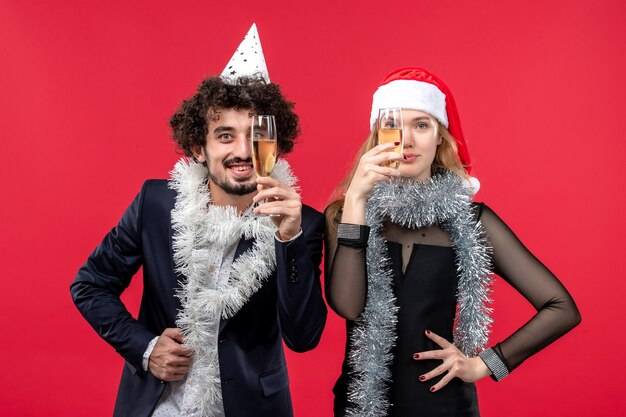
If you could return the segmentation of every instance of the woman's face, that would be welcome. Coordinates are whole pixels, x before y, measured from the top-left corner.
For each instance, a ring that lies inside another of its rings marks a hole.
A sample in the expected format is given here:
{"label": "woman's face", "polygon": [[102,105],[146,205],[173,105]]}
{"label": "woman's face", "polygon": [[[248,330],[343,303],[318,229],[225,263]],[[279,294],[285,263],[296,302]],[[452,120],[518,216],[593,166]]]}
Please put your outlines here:
{"label": "woman's face", "polygon": [[438,143],[440,143],[436,120],[428,114],[421,111],[415,110],[403,109],[403,134],[404,144],[403,153],[406,159],[402,160],[399,169],[401,176],[418,180],[427,180],[431,175],[431,167],[436,154]]}

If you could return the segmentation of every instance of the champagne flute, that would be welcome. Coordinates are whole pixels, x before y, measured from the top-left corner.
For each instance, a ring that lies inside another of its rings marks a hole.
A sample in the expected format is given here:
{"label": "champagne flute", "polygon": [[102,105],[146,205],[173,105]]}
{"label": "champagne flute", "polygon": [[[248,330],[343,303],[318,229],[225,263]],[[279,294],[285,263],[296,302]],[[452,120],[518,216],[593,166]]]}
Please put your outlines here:
{"label": "champagne flute", "polygon": [[[275,165],[277,154],[277,135],[274,115],[252,115],[250,136],[252,143],[253,157],[253,166],[258,177],[270,177]],[[264,216],[262,213],[258,216]]]}
{"label": "champagne flute", "polygon": [[[402,153],[404,141],[403,140],[403,125],[402,108],[383,108],[379,110],[378,123],[378,133],[377,131],[378,144],[383,144],[392,142],[400,144],[391,150],[394,152]],[[394,186],[392,183],[390,193],[391,201],[387,202],[389,207],[398,207],[403,204],[397,200]],[[397,170],[400,165],[400,161],[387,161],[381,164],[382,166],[386,166]]]}
{"label": "champagne flute", "polygon": [[[378,123],[378,144],[383,144],[393,142],[397,142],[400,144],[391,151],[395,152],[402,153],[403,147],[403,127],[402,108],[383,108],[379,110]],[[396,169],[400,166],[400,161],[389,161],[382,164],[383,166],[387,166]]]}

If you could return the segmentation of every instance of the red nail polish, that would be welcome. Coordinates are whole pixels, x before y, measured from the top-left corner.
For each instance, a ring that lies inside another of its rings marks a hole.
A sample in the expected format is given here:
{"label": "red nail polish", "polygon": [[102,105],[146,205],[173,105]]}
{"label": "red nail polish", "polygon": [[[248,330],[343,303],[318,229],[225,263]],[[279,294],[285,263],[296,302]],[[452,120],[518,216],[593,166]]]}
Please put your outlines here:
{"label": "red nail polish", "polygon": [[424,381],[425,380],[425,376],[420,376],[419,379],[420,381]]}
{"label": "red nail polish", "polygon": [[417,353],[416,352],[413,356],[413,359],[418,359],[420,355]]}
{"label": "red nail polish", "polygon": [[430,334],[431,333],[430,330],[426,330],[426,334]]}
{"label": "red nail polish", "polygon": [[400,142],[394,142],[395,147],[396,146],[399,146],[400,144]]}
{"label": "red nail polish", "polygon": [[430,391],[433,392],[435,391],[435,387],[434,386],[430,388]]}

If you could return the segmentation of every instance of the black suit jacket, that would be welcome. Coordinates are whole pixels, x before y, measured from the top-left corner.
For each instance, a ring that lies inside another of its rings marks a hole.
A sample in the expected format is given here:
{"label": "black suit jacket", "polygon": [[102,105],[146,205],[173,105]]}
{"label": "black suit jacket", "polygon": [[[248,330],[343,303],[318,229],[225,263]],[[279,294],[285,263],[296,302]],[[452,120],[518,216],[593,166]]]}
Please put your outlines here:
{"label": "black suit jacket", "polygon": [[[149,342],[169,327],[176,327],[175,320],[180,303],[174,293],[183,277],[175,273],[172,252],[171,210],[174,206],[176,192],[168,188],[166,180],[148,180],[116,226],[110,231],[81,268],[71,286],[71,293],[78,309],[97,332],[126,359],[114,412],[115,416],[150,416],[166,385],[142,369],[142,358]],[[326,308],[321,296],[320,281],[324,217],[309,206],[302,206],[302,235],[287,244],[276,241],[277,269],[232,319],[221,319],[218,348],[224,408],[227,417],[244,416],[293,416],[284,356],[282,341],[292,350],[302,352],[314,348],[319,340],[326,320]],[[138,319],[133,318],[119,298],[138,269],[143,266],[143,294]],[[252,246],[252,240],[240,240],[235,259]]]}

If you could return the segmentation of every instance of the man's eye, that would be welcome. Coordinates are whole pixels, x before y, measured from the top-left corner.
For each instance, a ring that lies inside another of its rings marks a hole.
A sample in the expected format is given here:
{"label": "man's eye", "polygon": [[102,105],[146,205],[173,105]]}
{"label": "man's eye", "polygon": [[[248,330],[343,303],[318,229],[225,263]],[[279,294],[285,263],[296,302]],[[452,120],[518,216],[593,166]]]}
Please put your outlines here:
{"label": "man's eye", "polygon": [[230,140],[232,139],[232,135],[227,133],[225,133],[218,136],[218,139],[226,141],[226,140]]}

